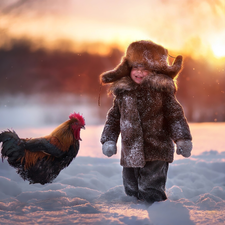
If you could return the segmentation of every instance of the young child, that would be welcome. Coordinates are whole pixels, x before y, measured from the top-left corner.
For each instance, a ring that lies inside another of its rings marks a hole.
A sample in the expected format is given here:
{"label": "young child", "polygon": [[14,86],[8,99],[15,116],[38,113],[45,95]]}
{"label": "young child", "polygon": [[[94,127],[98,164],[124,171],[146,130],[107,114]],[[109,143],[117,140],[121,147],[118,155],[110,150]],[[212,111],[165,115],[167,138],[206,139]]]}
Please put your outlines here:
{"label": "young child", "polygon": [[150,41],[138,41],[130,44],[120,64],[113,70],[101,74],[100,79],[103,84],[111,83],[110,90],[114,96],[114,101],[112,107],[107,114],[107,118],[101,138],[103,154],[109,157],[117,152],[116,144],[120,133],[122,142],[121,157],[120,163],[123,167],[123,182],[126,194],[130,196],[134,196],[150,203],[166,200],[165,186],[167,177],[168,165],[173,162],[174,148],[176,143],[176,152],[186,157],[191,156],[192,144],[192,139],[189,128],[182,107],[175,98],[176,88],[176,84],[175,79],[182,67],[182,56],[177,56],[171,66],[167,63],[168,52],[165,48]]}

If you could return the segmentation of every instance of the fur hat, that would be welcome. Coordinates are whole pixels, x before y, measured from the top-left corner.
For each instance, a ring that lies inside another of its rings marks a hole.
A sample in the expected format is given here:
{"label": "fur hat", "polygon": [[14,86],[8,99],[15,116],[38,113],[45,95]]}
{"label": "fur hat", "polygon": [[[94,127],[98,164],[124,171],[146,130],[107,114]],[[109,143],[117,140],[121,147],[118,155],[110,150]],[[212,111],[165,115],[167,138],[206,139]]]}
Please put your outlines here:
{"label": "fur hat", "polygon": [[125,55],[122,59],[119,65],[115,68],[113,70],[107,71],[100,75],[100,79],[103,84],[110,83],[120,79],[125,76],[128,76],[133,66],[137,66],[139,65],[143,66],[148,69],[156,72],[157,73],[166,75],[174,79],[179,72],[182,68],[182,56],[177,56],[171,66],[169,65],[167,60],[168,56],[168,50],[161,46],[156,44],[151,41],[145,41],[141,40],[143,41],[138,41],[131,43],[128,47]]}

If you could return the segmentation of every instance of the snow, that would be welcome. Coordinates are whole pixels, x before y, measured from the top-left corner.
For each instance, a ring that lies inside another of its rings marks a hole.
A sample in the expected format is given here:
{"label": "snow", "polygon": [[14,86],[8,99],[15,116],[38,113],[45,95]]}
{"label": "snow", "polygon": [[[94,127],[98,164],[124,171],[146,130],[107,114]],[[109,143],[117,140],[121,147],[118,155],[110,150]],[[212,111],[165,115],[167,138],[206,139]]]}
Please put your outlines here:
{"label": "snow", "polygon": [[27,96],[22,94],[20,94],[13,96],[8,95],[0,97],[0,127],[5,128],[11,128],[13,125],[13,128],[26,127],[28,128],[33,127],[37,128],[54,125],[58,125],[63,122],[69,119],[69,115],[74,112],[79,113],[84,116],[86,124],[97,124],[100,122],[100,118],[98,116],[102,108],[98,107],[97,100],[91,98],[87,96],[82,96],[82,97],[71,94],[49,95],[41,94],[31,95]]}
{"label": "snow", "polygon": [[[27,181],[23,181],[21,177],[16,173],[15,169],[9,166],[6,160],[0,163],[0,218],[1,224],[48,224],[52,223],[57,224],[109,224],[115,225],[119,224],[162,225],[172,224],[203,225],[224,224],[225,218],[225,142],[224,138],[225,128],[225,123],[206,123],[198,124],[192,123],[190,126],[193,137],[193,143],[194,147],[191,158],[186,159],[181,156],[176,155],[175,160],[169,167],[166,189],[168,200],[150,205],[146,203],[125,195],[122,183],[122,168],[119,164],[120,148],[120,143],[118,143],[118,153],[110,158],[107,157],[102,154],[101,145],[99,141],[103,125],[93,126],[86,126],[86,130],[81,131],[82,140],[80,150],[76,159],[72,162],[68,168],[64,169],[54,181],[50,184],[42,185],[38,184],[30,185]],[[39,127],[38,129],[30,128],[15,128],[16,132],[22,137],[34,137],[46,134],[51,131],[54,127]]]}

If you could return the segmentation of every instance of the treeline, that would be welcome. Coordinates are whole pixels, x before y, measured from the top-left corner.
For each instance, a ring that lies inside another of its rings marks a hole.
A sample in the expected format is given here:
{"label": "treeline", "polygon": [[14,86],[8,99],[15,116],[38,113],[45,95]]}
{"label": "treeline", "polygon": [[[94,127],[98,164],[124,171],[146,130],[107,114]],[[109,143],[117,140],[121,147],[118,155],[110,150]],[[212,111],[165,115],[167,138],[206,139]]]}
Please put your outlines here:
{"label": "treeline", "polygon": [[79,94],[94,94],[99,91],[99,76],[102,72],[115,66],[122,53],[116,49],[112,49],[111,53],[106,57],[99,55],[93,55],[86,53],[79,53],[55,51],[48,51],[41,49],[32,52],[29,43],[20,41],[22,42],[16,42],[11,50],[6,50],[0,49],[0,94],[7,93],[14,93],[23,92],[29,94],[40,92],[52,93],[57,92],[55,93],[65,92]]}
{"label": "treeline", "polygon": [[184,61],[184,67],[178,78],[178,90],[177,97],[184,107],[186,115],[189,121],[201,122],[208,121],[210,122],[215,121],[225,121],[225,59],[224,62],[224,67],[220,68],[213,66],[203,59],[197,61],[187,56]]}
{"label": "treeline", "polygon": [[[0,49],[0,94],[16,94],[21,92],[25,94],[46,93],[73,93],[79,95],[89,95],[98,99],[100,85],[99,82],[99,75],[104,71],[112,69],[119,63],[123,53],[116,49],[112,49],[111,53],[106,56],[90,54],[85,52],[80,53],[56,51],[49,51],[42,49],[32,51],[29,42],[21,41],[15,43],[13,47],[9,50]],[[184,67],[178,79],[178,87],[177,98],[183,106],[187,117],[190,122],[217,121],[225,121],[225,70],[210,66],[207,61],[201,60],[196,61],[189,57],[185,57],[184,63]],[[106,96],[106,87],[103,87],[101,95]],[[111,103],[109,99],[108,103],[109,107]],[[103,101],[103,104],[107,104],[107,101]]]}

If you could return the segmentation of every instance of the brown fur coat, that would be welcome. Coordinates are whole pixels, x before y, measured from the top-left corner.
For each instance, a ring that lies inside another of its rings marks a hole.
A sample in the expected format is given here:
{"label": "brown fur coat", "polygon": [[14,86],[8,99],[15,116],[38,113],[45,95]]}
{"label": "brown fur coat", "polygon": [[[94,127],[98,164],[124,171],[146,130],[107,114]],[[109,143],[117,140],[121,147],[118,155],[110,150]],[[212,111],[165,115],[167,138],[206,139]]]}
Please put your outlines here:
{"label": "brown fur coat", "polygon": [[155,73],[146,77],[140,86],[131,80],[130,76],[125,76],[118,80],[112,83],[110,88],[115,97],[114,100],[113,107],[109,110],[101,139],[102,144],[108,141],[113,141],[117,142],[119,134],[121,133],[122,146],[121,153],[121,165],[125,167],[144,167],[147,160],[148,161],[152,161],[159,160],[171,163],[173,161],[174,149],[174,144],[179,140],[190,140],[192,139],[188,125],[182,108],[175,97],[176,87],[173,79],[166,75]]}

